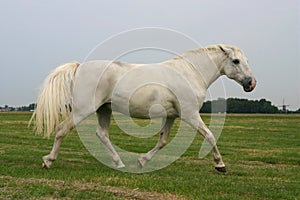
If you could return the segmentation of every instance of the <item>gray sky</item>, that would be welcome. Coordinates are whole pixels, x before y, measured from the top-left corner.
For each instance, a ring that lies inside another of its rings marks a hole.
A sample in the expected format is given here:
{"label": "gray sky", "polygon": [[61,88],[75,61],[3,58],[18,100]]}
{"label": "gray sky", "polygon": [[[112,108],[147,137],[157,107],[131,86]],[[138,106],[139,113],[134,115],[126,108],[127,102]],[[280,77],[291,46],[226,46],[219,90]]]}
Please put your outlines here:
{"label": "gray sky", "polygon": [[252,99],[265,98],[272,101],[275,105],[281,105],[284,97],[286,103],[291,105],[290,109],[300,108],[300,12],[300,5],[298,0],[275,1],[271,0],[249,0],[245,1],[235,0],[195,0],[177,1],[173,0],[129,1],[64,0],[42,1],[33,0],[19,1],[0,1],[0,22],[1,26],[0,39],[0,54],[1,58],[0,73],[0,106],[7,104],[15,106],[28,104],[34,102],[37,96],[39,87],[49,72],[59,65],[74,60],[81,62],[96,45],[111,36],[125,30],[144,27],[159,27],[173,29],[186,34],[203,45],[222,43],[235,45],[243,49],[249,59],[251,68],[258,81],[257,88],[251,93],[245,93],[241,87],[232,81],[222,77],[226,91],[226,97],[238,97]]}

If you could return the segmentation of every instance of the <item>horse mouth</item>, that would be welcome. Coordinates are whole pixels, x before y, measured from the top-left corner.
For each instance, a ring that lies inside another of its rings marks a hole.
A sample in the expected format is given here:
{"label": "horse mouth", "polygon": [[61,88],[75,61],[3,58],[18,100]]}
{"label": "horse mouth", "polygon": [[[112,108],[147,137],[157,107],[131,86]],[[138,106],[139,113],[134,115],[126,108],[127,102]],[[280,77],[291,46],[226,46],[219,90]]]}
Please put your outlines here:
{"label": "horse mouth", "polygon": [[254,91],[252,90],[256,87],[249,86],[251,87],[243,87],[245,92],[249,92]]}

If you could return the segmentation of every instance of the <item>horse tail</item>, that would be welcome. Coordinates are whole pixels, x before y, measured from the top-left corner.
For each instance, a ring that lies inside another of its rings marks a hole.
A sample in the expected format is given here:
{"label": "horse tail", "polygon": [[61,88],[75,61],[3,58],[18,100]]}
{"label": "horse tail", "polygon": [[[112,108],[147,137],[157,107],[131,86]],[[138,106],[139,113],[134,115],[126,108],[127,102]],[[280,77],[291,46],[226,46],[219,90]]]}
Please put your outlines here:
{"label": "horse tail", "polygon": [[71,116],[72,95],[73,85],[74,87],[75,74],[77,69],[80,64],[76,62],[70,62],[72,63],[67,63],[56,68],[53,72],[49,74],[45,80],[44,84],[39,95],[36,103],[35,110],[29,122],[29,126],[35,120],[34,127],[37,134],[43,134],[49,138],[51,134],[55,131],[56,126],[62,121],[63,121]]}

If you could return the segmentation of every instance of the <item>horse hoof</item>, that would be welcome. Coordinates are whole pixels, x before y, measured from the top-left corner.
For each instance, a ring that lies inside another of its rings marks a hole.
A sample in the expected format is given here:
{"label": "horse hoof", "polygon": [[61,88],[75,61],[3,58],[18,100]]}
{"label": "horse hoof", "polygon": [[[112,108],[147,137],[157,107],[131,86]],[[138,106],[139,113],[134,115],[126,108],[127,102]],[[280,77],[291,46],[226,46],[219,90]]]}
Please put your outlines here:
{"label": "horse hoof", "polygon": [[117,169],[119,169],[125,168],[125,165],[123,163],[119,165],[118,164]]}
{"label": "horse hoof", "polygon": [[139,168],[143,168],[143,165],[142,164],[138,159],[137,164],[138,169]]}
{"label": "horse hoof", "polygon": [[147,161],[148,160],[146,160],[143,158],[139,158],[137,161],[137,165],[139,168],[143,168]]}
{"label": "horse hoof", "polygon": [[225,173],[226,171],[226,167],[215,167],[216,170],[220,172]]}
{"label": "horse hoof", "polygon": [[48,167],[45,163],[44,161],[42,164],[42,169],[48,169]]}

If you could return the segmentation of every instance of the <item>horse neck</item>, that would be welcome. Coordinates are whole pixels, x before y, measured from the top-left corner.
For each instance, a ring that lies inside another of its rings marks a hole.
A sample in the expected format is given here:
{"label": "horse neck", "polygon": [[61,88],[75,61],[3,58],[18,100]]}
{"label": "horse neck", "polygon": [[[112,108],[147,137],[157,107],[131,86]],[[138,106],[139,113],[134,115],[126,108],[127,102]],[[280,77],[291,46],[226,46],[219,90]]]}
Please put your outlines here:
{"label": "horse neck", "polygon": [[183,68],[184,65],[184,71],[187,68],[193,72],[198,77],[199,81],[205,82],[206,88],[208,88],[214,81],[220,77],[222,73],[221,72],[222,61],[224,60],[224,56],[220,53],[218,51],[198,49],[199,50],[195,50],[191,51],[185,53],[181,56],[176,57],[171,60],[170,59],[171,63],[174,63],[174,66],[178,66],[178,68]]}

